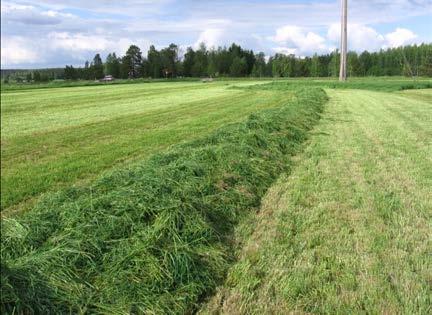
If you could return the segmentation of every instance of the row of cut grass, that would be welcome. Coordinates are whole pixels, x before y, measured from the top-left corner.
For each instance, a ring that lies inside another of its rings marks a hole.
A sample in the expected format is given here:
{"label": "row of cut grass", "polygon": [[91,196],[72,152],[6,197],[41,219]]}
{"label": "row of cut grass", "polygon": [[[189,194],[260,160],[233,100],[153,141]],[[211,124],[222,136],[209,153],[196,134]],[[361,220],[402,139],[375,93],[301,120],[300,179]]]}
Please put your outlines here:
{"label": "row of cut grass", "polygon": [[224,276],[232,257],[232,230],[244,215],[259,205],[261,197],[280,173],[288,170],[290,156],[296,152],[317,120],[327,98],[324,91],[319,89],[309,89],[297,92],[293,100],[276,109],[265,110],[251,115],[246,121],[224,127],[204,138],[180,145],[129,168],[113,172],[100,178],[92,185],[71,188],[46,197],[31,210],[14,218],[2,219],[1,252],[1,305],[3,313],[113,313],[117,314],[146,313],[182,314],[192,312],[203,297],[214,289]]}

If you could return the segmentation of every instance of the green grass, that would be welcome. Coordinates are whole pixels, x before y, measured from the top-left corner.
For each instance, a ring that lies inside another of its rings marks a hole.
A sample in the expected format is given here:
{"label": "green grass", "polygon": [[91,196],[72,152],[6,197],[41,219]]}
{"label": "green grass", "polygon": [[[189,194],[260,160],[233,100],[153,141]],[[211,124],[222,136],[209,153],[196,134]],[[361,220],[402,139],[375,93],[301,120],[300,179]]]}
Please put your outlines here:
{"label": "green grass", "polygon": [[[2,179],[1,209],[4,215],[30,206],[43,193],[84,181],[89,181],[104,171],[148,156],[181,141],[186,141],[206,134],[226,123],[238,121],[250,113],[260,109],[275,107],[286,101],[290,94],[303,86],[356,88],[386,90],[399,90],[414,87],[426,87],[432,85],[431,80],[420,79],[415,83],[405,78],[365,78],[352,80],[346,85],[329,79],[298,79],[278,80],[272,83],[262,80],[222,80],[208,84],[197,82],[173,81],[148,84],[141,80],[132,81],[139,84],[123,84],[129,81],[120,81],[116,84],[97,85],[93,82],[75,82],[73,87],[59,87],[60,82],[44,85],[27,85],[23,87],[5,87],[1,94],[1,163]],[[78,86],[89,83],[93,86]]]}
{"label": "green grass", "polygon": [[48,82],[38,83],[1,83],[1,91],[23,90],[36,89],[56,88],[69,87],[99,86],[109,86],[121,84],[136,84],[147,83],[188,82],[196,82],[201,81],[197,78],[193,78],[171,79],[142,79],[118,79],[112,82],[101,82],[93,80],[79,80],[75,81],[63,80],[56,80]]}
{"label": "green grass", "polygon": [[[1,83],[1,92],[32,90],[38,89],[57,88],[79,87],[113,86],[117,85],[144,84],[150,84],[160,83],[164,84],[179,83],[202,83],[202,79],[198,78],[186,78],[164,79],[148,79],[141,78],[137,79],[120,79],[110,82],[101,82],[93,80],[79,80],[75,81],[63,80],[58,80],[42,83]],[[250,84],[251,82],[268,81],[278,79],[269,77],[251,78],[241,77],[237,78],[225,77],[219,77],[213,81],[230,83],[235,82],[243,84]]]}
{"label": "green grass", "polygon": [[401,95],[409,96],[411,98],[417,99],[425,102],[432,103],[432,94],[430,89],[425,89],[423,90],[406,90],[401,92]]}
{"label": "green grass", "polygon": [[230,270],[225,284],[219,287],[214,297],[202,308],[201,313],[250,314],[431,314],[432,296],[431,278],[432,190],[432,90],[389,93],[358,90],[327,90],[330,101],[304,152],[296,158],[297,162],[290,176],[283,176],[268,192],[263,200],[260,213],[238,228],[236,237],[245,242],[238,253],[239,260]]}
{"label": "green grass", "polygon": [[[1,92],[14,91],[19,91],[39,89],[56,88],[81,87],[92,86],[105,86],[138,84],[159,83],[163,84],[193,82],[200,82],[200,78],[183,78],[179,79],[127,79],[119,79],[113,82],[106,83],[92,80],[64,81],[61,80],[44,83],[17,83],[1,84]],[[355,86],[370,89],[398,89],[401,85],[412,86],[425,81],[430,81],[430,78],[424,77],[420,77],[412,79],[405,77],[392,76],[390,77],[361,77],[349,78],[349,82]],[[251,78],[238,78],[220,77],[213,80],[220,82],[236,82],[242,84],[246,82],[269,81],[281,81],[290,82],[302,85],[306,84],[310,85],[315,84],[320,86],[325,85],[332,88],[339,85],[334,77],[304,78],[283,78],[273,77]]]}
{"label": "green grass", "polygon": [[[38,88],[2,90],[1,160],[2,164],[1,313],[166,313],[215,312],[231,314],[284,313],[318,313],[322,314],[381,313],[429,314],[431,310],[431,271],[430,255],[432,176],[432,92],[430,79],[411,80],[403,78],[362,78],[343,84],[328,79],[280,80],[273,82],[249,80],[223,81],[210,83],[181,82]],[[325,87],[330,100],[320,124],[310,133],[310,129],[318,122],[326,97],[320,87]],[[291,156],[304,150],[293,165]],[[310,134],[311,138],[306,147],[304,141]]]}
{"label": "green grass", "polygon": [[[327,98],[323,90],[309,89],[297,92],[291,101],[286,100],[277,108],[258,111],[241,122],[225,126],[205,137],[173,147],[169,151],[103,176],[90,185],[76,187],[48,195],[32,209],[14,218],[3,218],[2,223],[1,246],[1,301],[2,313],[99,313],[122,314],[138,313],[161,314],[183,314],[193,312],[200,301],[220,283],[233,257],[232,231],[235,225],[252,210],[258,207],[262,196],[280,173],[289,171],[290,156],[296,153],[307,136],[307,132],[319,119],[319,115]],[[269,101],[273,97],[265,93],[260,96]]]}
{"label": "green grass", "polygon": [[[290,90],[295,90],[304,86],[311,87],[317,87],[331,89],[359,89],[389,92],[416,89],[427,89],[432,88],[432,79],[428,78],[418,78],[414,80],[413,79],[397,77],[367,77],[365,78],[351,78],[346,82],[342,82],[332,79],[300,79],[278,80],[268,83],[263,86],[250,86],[246,88],[252,90],[258,88],[261,90],[265,89],[274,91],[281,90],[285,91]],[[245,87],[239,87],[243,89]]]}
{"label": "green grass", "polygon": [[[91,179],[102,172],[126,161],[141,159],[181,141],[189,140],[204,135],[225,124],[243,119],[250,113],[261,109],[280,106],[290,98],[290,93],[274,93],[270,91],[243,91],[228,89],[230,82],[211,84],[177,82],[173,83],[143,84],[43,89],[5,92],[1,94],[1,110],[2,114],[1,135],[2,192],[1,199],[2,209],[9,208],[13,209],[25,201],[38,196],[42,193],[79,182]],[[254,80],[243,84],[254,84]]]}

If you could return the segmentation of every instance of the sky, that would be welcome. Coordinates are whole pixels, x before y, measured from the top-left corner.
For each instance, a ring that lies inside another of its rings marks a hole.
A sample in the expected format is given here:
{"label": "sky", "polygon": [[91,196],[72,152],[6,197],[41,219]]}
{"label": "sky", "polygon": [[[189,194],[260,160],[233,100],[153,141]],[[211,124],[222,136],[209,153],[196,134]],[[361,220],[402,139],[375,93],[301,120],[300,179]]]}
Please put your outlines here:
{"label": "sky", "polygon": [[[83,65],[86,60],[91,60],[96,53],[101,53],[103,59],[110,51],[122,56],[130,44],[137,44],[145,54],[151,44],[159,49],[175,42],[184,52],[188,46],[197,47],[202,41],[209,47],[228,46],[233,42],[256,52],[262,51],[268,56],[276,53],[295,54],[299,56],[327,53],[339,46],[340,22],[340,0],[131,0],[115,1],[108,0],[1,0],[1,69],[25,68],[63,67],[67,64],[77,66]],[[432,0],[349,0],[349,49],[360,52],[366,50],[373,51],[385,48],[416,43],[432,43]]]}

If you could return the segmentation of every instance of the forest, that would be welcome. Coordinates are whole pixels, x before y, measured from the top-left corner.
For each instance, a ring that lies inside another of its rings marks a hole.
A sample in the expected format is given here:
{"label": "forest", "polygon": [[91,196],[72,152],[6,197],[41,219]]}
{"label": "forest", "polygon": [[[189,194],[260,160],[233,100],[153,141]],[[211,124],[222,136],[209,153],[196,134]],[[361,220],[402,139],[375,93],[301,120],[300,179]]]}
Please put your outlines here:
{"label": "forest", "polygon": [[[234,43],[228,47],[220,47],[216,49],[208,49],[203,42],[197,49],[190,47],[184,53],[176,44],[171,44],[167,47],[159,50],[152,45],[145,56],[140,48],[132,44],[123,56],[118,56],[114,53],[109,53],[104,61],[98,52],[91,61],[86,61],[82,68],[68,65],[63,69],[21,70],[6,73],[1,70],[6,84],[11,78],[18,82],[42,82],[56,79],[75,80],[98,80],[109,74],[118,79],[153,78],[210,77],[334,77],[338,76],[340,55],[337,50],[328,54],[308,56],[301,56],[278,54],[268,57],[262,52],[258,53],[245,49]],[[384,49],[376,52],[365,51],[360,54],[351,50],[348,54],[348,75],[357,77],[368,76],[432,76],[432,43]]]}
{"label": "forest", "polygon": [[[84,68],[75,68],[69,65],[65,69],[65,79],[98,79],[107,74],[112,75],[116,78],[134,78],[195,77],[326,77],[337,76],[339,67],[339,52],[335,51],[329,54],[321,55],[316,54],[311,57],[301,57],[293,55],[276,54],[267,59],[264,53],[255,53],[251,50],[247,50],[234,43],[229,48],[223,47],[216,49],[209,49],[202,43],[197,50],[189,47],[184,55],[180,58],[179,47],[173,43],[164,49],[158,50],[152,45],[145,58],[139,46],[131,45],[123,57],[119,57],[114,53],[108,55],[104,64],[99,54],[95,56],[92,62],[86,62]],[[348,70],[350,76],[432,76],[432,44],[423,44],[389,49],[376,52],[365,51],[361,54],[351,51],[348,55]]]}

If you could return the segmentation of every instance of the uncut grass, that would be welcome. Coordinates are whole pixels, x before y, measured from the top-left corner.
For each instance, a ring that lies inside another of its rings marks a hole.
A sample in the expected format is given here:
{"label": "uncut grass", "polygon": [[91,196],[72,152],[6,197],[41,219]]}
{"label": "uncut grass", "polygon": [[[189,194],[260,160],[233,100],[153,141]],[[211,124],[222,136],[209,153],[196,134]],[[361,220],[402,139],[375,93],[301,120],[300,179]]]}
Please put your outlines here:
{"label": "uncut grass", "polygon": [[290,155],[294,154],[307,136],[307,132],[318,120],[326,99],[325,91],[318,89],[297,91],[295,99],[280,108],[262,111],[251,115],[246,121],[224,127],[204,138],[180,145],[130,168],[116,171],[102,177],[90,186],[72,188],[46,197],[31,210],[14,219],[8,218],[2,220],[1,250],[2,266],[2,312],[62,313],[66,312],[99,313],[164,313],[181,314],[194,311],[203,297],[214,289],[224,276],[228,266],[232,260],[232,230],[243,216],[259,205],[261,197],[279,174],[289,169]]}
{"label": "uncut grass", "polygon": [[407,97],[416,99],[427,102],[432,103],[432,89],[425,89],[423,90],[406,90],[400,93],[402,95]]}
{"label": "uncut grass", "polygon": [[[2,143],[2,210],[60,186],[74,183],[79,180],[86,180],[115,165],[131,160],[148,156],[174,143],[195,138],[207,134],[221,125],[242,119],[252,112],[260,109],[279,106],[292,97],[290,93],[275,93],[270,91],[240,92],[222,94],[216,86],[216,95],[210,90],[206,100],[192,101],[171,104],[168,108],[148,109],[141,113],[110,117],[103,121],[97,121],[54,130],[43,130],[31,135],[24,134],[7,138]],[[143,103],[143,107],[150,102],[147,98]],[[163,99],[161,94],[158,98]]]}
{"label": "uncut grass", "polygon": [[428,78],[422,78],[414,80],[406,78],[351,78],[346,82],[341,82],[334,80],[316,79],[294,80],[279,80],[268,83],[265,83],[261,85],[254,85],[240,88],[244,89],[277,90],[295,90],[302,87],[316,87],[334,89],[357,89],[377,91],[388,92],[419,89],[428,89],[432,88],[432,79]]}

